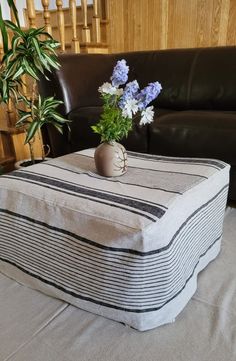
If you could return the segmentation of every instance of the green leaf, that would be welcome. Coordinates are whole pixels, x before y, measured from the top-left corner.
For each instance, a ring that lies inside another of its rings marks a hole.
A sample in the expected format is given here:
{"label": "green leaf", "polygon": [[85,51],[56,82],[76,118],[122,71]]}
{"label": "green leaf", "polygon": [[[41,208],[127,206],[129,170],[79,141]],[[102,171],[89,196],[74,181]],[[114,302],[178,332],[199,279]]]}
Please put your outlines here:
{"label": "green leaf", "polygon": [[52,116],[56,121],[62,124],[67,123],[65,122],[69,122],[69,120],[64,118],[57,113],[53,113]]}
{"label": "green leaf", "polygon": [[56,124],[58,123],[53,123],[53,125],[59,132],[59,133],[63,134],[63,130],[61,125]]}
{"label": "green leaf", "polygon": [[17,121],[16,126],[17,127],[22,126],[25,122],[25,120],[31,117],[31,114],[26,114],[23,116]]}
{"label": "green leaf", "polygon": [[19,77],[24,73],[24,68],[21,66],[16,72],[13,77],[12,79],[14,80]]}
{"label": "green leaf", "polygon": [[24,33],[21,29],[20,26],[15,25],[12,21],[8,20],[5,20],[5,24],[7,28],[11,29],[14,33],[16,33],[22,37],[24,37]]}
{"label": "green leaf", "polygon": [[23,64],[25,68],[25,72],[29,74],[32,77],[37,80],[39,80],[38,76],[34,70],[31,64],[29,64],[27,60],[24,57],[23,59]]}
{"label": "green leaf", "polygon": [[48,62],[51,66],[52,67],[56,69],[59,69],[60,67],[60,66],[59,62],[58,62],[56,57],[50,56],[45,53],[44,52],[44,56]]}
{"label": "green leaf", "polygon": [[14,0],[7,0],[9,6],[13,11],[18,27],[20,27],[20,24],[18,16],[18,12],[14,2]]}
{"label": "green leaf", "polygon": [[38,122],[32,121],[30,124],[30,125],[27,131],[27,135],[25,140],[25,144],[29,143],[31,139],[35,136],[35,134],[40,127]]}
{"label": "green leaf", "polygon": [[0,6],[0,28],[2,36],[3,42],[4,52],[5,54],[8,50],[8,39],[7,30],[5,24],[5,22],[3,18],[2,13],[1,4]]}

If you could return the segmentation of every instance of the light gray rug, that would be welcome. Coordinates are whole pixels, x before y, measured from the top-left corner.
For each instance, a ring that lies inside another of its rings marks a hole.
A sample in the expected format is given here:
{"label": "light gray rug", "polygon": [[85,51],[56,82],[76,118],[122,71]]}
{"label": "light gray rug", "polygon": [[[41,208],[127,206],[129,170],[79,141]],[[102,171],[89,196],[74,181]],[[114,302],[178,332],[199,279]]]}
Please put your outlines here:
{"label": "light gray rug", "polygon": [[199,276],[198,290],[183,312],[178,316],[175,323],[142,333],[118,323],[79,309],[18,284],[0,273],[0,361],[135,361],[236,361],[236,209],[228,208],[226,213],[223,240],[221,253]]}

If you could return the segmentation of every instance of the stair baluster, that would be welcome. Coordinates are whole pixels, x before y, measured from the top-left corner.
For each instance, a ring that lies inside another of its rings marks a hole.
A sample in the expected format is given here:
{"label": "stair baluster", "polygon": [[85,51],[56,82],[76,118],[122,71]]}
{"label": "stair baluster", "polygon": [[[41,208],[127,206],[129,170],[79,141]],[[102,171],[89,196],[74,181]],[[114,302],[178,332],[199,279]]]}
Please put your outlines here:
{"label": "stair baluster", "polygon": [[64,53],[65,51],[65,23],[64,18],[63,5],[63,1],[61,0],[56,0],[57,12],[58,24],[59,30],[59,34],[61,46],[61,53]]}
{"label": "stair baluster", "polygon": [[98,0],[93,0],[93,10],[92,27],[92,32],[93,42],[96,43],[100,43],[101,41],[101,29],[100,18],[98,14]]}
{"label": "stair baluster", "polygon": [[49,4],[49,0],[41,0],[41,1],[43,8],[43,14],[45,26],[46,33],[47,32],[52,35],[52,28],[50,23],[50,19]]}
{"label": "stair baluster", "polygon": [[107,19],[106,8],[106,1],[108,0],[97,0],[98,4],[98,13],[101,20]]}
{"label": "stair baluster", "polygon": [[36,16],[34,0],[26,0],[27,11],[29,23],[29,28],[36,28]]}
{"label": "stair baluster", "polygon": [[87,13],[87,0],[81,0],[82,14],[83,20],[82,37],[82,41],[86,43],[89,43],[91,40],[90,34],[90,30],[88,26]]}
{"label": "stair baluster", "polygon": [[80,53],[80,44],[79,40],[77,36],[77,17],[76,0],[69,0],[69,4],[70,12],[72,23],[72,35],[73,33],[72,40],[72,49],[74,53]]}
{"label": "stair baluster", "polygon": [[3,41],[2,36],[0,31],[0,64],[4,54],[3,45]]}

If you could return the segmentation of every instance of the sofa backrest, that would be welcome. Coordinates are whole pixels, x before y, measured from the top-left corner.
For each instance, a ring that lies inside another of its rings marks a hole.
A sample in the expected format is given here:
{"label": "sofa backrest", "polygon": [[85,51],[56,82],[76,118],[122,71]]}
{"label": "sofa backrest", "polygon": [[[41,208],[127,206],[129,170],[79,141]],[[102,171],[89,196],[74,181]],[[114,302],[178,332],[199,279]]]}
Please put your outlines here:
{"label": "sofa backrest", "polygon": [[42,78],[40,85],[40,92],[45,95],[54,94],[65,102],[63,112],[67,114],[74,109],[81,107],[94,106],[100,106],[101,102],[97,88],[104,82],[109,80],[116,61],[125,58],[130,68],[129,80],[137,79],[142,88],[150,82],[158,80],[163,85],[163,90],[158,98],[154,103],[155,107],[179,110],[194,109],[236,110],[236,47],[201,48],[189,49],[178,49],[112,54],[82,54],[60,55],[61,69],[51,75],[51,83]]}

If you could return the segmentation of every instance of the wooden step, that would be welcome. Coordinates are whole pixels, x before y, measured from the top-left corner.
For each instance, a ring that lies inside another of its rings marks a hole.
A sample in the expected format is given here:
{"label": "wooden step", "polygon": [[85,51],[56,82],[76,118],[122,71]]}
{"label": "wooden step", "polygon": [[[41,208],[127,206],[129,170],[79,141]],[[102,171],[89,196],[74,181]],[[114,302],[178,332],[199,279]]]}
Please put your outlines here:
{"label": "wooden step", "polygon": [[[107,43],[94,43],[90,42],[92,43],[80,43],[80,49],[81,53],[93,54],[94,53],[106,54],[109,52],[109,48]],[[67,54],[68,53],[73,52],[72,45],[71,43],[67,42],[65,45]]]}
{"label": "wooden step", "polygon": [[95,53],[107,54],[109,49],[108,48],[108,44],[106,43],[95,43],[89,42],[91,43],[80,43],[81,54],[82,53],[86,53],[90,54]]}
{"label": "wooden step", "polygon": [[[109,24],[109,20],[101,20],[100,23],[101,21],[101,25],[107,25]],[[72,28],[72,24],[71,23],[67,23],[63,26],[66,28]],[[77,22],[76,25],[78,27],[83,27],[83,23],[81,22]],[[52,30],[54,29],[58,29],[58,25],[52,25]],[[88,26],[92,26],[92,23],[90,22],[88,22]]]}

